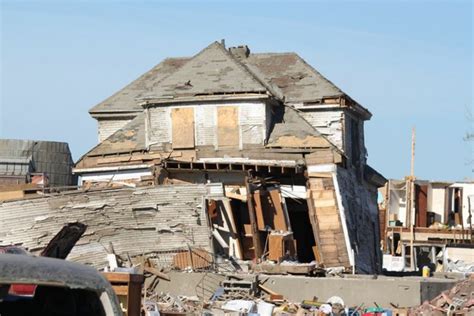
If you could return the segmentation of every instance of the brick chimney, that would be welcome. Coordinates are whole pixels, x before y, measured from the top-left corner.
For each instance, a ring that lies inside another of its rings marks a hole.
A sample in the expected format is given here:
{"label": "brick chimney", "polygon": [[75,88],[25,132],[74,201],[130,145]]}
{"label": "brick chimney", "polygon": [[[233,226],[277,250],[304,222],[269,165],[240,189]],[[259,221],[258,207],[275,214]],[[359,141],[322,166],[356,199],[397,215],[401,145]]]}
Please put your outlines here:
{"label": "brick chimney", "polygon": [[244,59],[248,57],[250,53],[250,50],[247,45],[242,45],[244,46],[230,47],[228,51],[238,59]]}

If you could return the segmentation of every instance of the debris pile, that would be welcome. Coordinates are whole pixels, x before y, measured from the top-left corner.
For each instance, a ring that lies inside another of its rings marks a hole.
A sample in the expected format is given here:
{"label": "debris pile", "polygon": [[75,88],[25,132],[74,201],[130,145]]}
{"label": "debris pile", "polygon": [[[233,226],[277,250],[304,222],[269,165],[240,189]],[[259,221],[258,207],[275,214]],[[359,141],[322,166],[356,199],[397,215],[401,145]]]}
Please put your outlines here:
{"label": "debris pile", "polygon": [[470,315],[474,314],[474,275],[472,275],[467,279],[460,282],[449,290],[445,291],[430,301],[427,301],[418,307],[410,311],[410,315],[464,315]]}

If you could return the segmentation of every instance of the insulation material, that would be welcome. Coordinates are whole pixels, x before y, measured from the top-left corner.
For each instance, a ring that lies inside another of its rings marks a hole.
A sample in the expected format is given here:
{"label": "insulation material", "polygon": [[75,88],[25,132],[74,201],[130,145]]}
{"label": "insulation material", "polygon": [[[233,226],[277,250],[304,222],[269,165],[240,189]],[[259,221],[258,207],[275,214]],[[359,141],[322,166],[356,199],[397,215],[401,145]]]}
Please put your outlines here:
{"label": "insulation material", "polygon": [[217,108],[217,130],[218,148],[223,148],[227,147],[236,148],[240,145],[239,129],[238,106],[221,106]]}
{"label": "insulation material", "polygon": [[194,109],[191,107],[187,107],[183,108],[175,108],[171,109],[172,133],[172,143],[173,149],[188,148],[194,148]]}
{"label": "insulation material", "polygon": [[127,252],[130,256],[147,255],[180,249],[188,245],[210,251],[207,218],[202,204],[211,187],[222,184],[203,185],[205,184],[164,186],[129,189],[120,189],[69,193],[51,197],[0,203],[0,243],[4,245],[15,244],[26,248],[35,253],[41,251],[55,234],[67,223],[80,222],[88,226],[86,232],[73,249],[67,259],[99,267],[107,265],[106,248],[112,242],[116,254],[126,256]]}

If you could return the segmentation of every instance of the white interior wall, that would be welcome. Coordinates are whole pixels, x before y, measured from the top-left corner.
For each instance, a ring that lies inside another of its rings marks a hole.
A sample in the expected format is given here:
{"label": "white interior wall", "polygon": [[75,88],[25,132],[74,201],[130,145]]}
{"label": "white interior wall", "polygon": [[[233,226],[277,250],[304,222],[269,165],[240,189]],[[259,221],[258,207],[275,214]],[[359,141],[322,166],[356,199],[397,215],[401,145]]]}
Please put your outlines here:
{"label": "white interior wall", "polygon": [[[470,195],[471,197],[471,213],[474,217],[474,183],[456,183],[450,186],[451,188],[455,187],[459,187],[463,189],[462,198],[462,214],[464,227],[468,226],[469,207],[469,203],[468,199]],[[473,219],[474,222],[474,218]]]}
{"label": "white interior wall", "polygon": [[442,223],[446,222],[444,217],[445,211],[445,187],[443,186],[438,186],[431,184],[429,186],[431,193],[431,198],[428,199],[428,211],[436,214],[436,220]]}

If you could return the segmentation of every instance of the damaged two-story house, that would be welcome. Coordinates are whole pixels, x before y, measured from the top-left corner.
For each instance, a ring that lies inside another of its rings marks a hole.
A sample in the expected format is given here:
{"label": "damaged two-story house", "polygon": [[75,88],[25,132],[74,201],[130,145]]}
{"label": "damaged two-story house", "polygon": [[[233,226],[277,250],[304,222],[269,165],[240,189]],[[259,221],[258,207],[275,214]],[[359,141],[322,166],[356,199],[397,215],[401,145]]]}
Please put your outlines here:
{"label": "damaged two-story house", "polygon": [[381,269],[380,237],[376,190],[387,181],[366,163],[367,153],[364,142],[364,123],[371,118],[371,113],[330,82],[295,53],[251,53],[247,46],[226,48],[223,43],[215,42],[191,58],[168,58],[118,92],[89,111],[99,124],[99,143],[78,161],[74,170],[83,186],[126,186],[222,183],[225,199],[204,199],[214,252],[244,260],[265,259],[277,261],[292,257],[300,262],[316,261],[327,267],[342,266],[363,273],[376,273]]}

